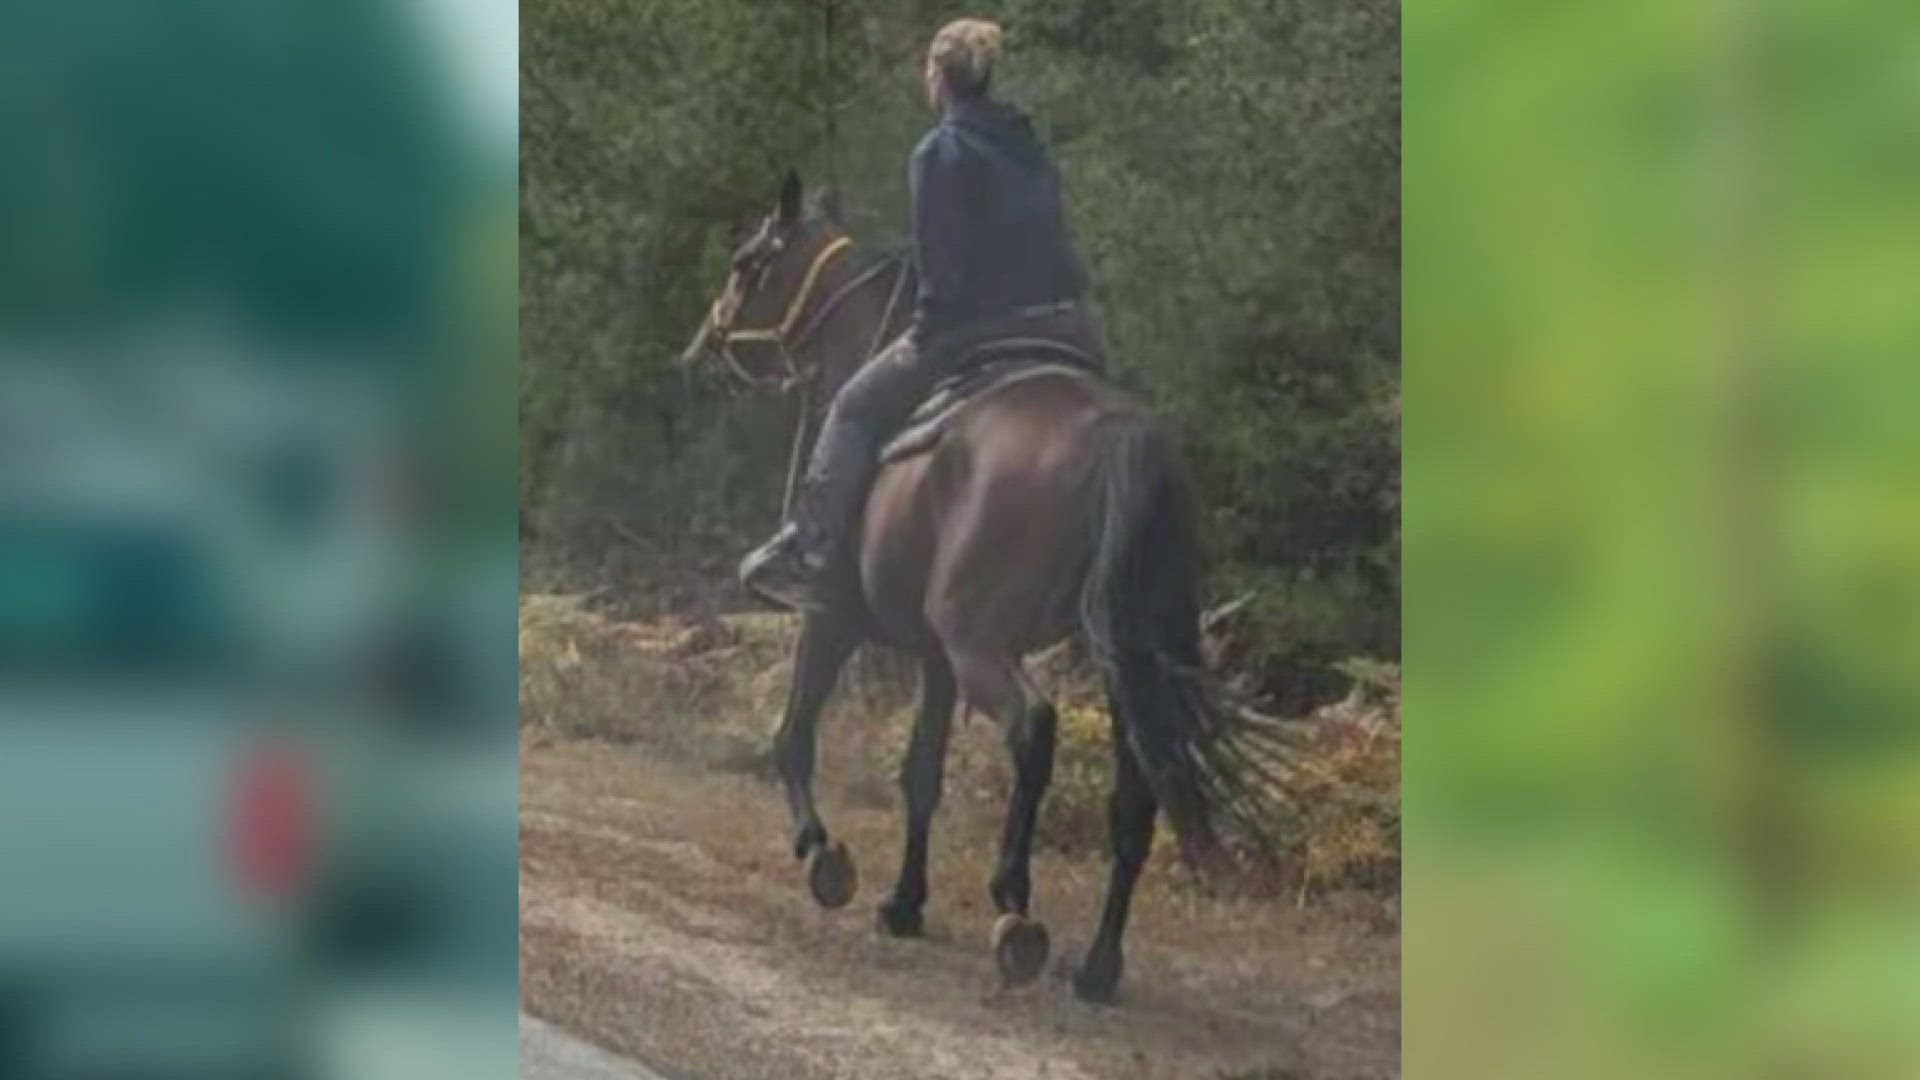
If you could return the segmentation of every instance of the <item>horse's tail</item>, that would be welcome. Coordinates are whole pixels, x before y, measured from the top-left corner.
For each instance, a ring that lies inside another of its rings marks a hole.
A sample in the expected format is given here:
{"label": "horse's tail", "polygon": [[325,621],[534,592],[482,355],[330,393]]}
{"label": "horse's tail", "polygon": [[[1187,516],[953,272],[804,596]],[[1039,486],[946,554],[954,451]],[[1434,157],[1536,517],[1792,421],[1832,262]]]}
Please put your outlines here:
{"label": "horse's tail", "polygon": [[1268,852],[1282,745],[1281,723],[1223,707],[1203,669],[1192,498],[1168,432],[1149,415],[1123,411],[1101,421],[1094,477],[1094,552],[1082,596],[1081,621],[1092,656],[1102,672],[1126,744],[1115,751],[1132,755],[1170,819],[1187,861],[1205,869],[1222,857],[1221,826]]}

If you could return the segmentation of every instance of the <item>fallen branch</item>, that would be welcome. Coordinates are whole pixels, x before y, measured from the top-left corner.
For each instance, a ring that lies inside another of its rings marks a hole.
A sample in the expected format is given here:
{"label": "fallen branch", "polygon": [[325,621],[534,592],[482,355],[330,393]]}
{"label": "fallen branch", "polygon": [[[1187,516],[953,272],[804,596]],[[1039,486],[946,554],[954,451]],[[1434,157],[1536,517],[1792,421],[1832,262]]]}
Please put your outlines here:
{"label": "fallen branch", "polygon": [[1200,622],[1201,630],[1204,635],[1211,635],[1218,625],[1243,610],[1257,595],[1257,590],[1249,590],[1238,597],[1217,606],[1202,614]]}

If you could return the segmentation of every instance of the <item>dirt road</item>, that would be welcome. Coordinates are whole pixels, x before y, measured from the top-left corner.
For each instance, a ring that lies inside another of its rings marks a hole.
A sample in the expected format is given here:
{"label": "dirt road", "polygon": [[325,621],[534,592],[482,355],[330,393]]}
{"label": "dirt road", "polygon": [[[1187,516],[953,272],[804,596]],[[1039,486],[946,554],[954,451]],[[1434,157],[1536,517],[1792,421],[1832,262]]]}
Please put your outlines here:
{"label": "dirt road", "polygon": [[1353,907],[1205,899],[1181,893],[1150,872],[1139,894],[1119,1006],[1099,1009],[1076,1001],[1065,979],[1096,922],[1104,865],[1051,852],[1036,854],[1034,911],[1053,931],[1055,958],[1036,986],[996,992],[987,942],[991,920],[984,856],[936,831],[926,938],[894,940],[876,932],[872,911],[897,865],[899,818],[886,807],[822,800],[828,827],[851,846],[862,872],[859,897],[833,913],[814,906],[786,849],[786,813],[775,789],[761,780],[659,761],[634,748],[536,739],[523,746],[521,831],[522,991],[525,1010],[676,1077],[805,1078],[892,1077],[1205,1078],[1209,1080],[1365,1080],[1399,1075],[1397,934],[1377,916]]}
{"label": "dirt road", "polygon": [[545,1022],[522,1013],[519,1019],[519,1074],[522,1080],[665,1080],[656,1073],[635,1062],[612,1055]]}

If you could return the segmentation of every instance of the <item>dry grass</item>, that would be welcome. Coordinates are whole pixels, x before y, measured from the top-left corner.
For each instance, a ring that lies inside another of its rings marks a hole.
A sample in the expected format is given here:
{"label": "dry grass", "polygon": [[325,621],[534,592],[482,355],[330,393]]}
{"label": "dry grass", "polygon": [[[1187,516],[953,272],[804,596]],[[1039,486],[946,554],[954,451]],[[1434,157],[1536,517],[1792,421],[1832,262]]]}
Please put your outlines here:
{"label": "dry grass", "polygon": [[1399,884],[1401,734],[1400,674],[1397,666],[1355,660],[1343,668],[1354,681],[1354,689],[1343,702],[1319,710],[1311,719],[1309,739],[1297,761],[1288,791],[1300,814],[1291,831],[1290,861],[1298,866],[1301,891],[1348,886],[1396,892]]}
{"label": "dry grass", "polygon": [[[666,619],[640,623],[611,621],[568,595],[525,596],[520,609],[521,722],[531,736],[614,741],[710,768],[772,778],[769,735],[785,696],[795,621],[780,614],[732,615],[697,623]],[[1356,662],[1344,669],[1354,684],[1348,699],[1320,710],[1304,722],[1302,745],[1284,791],[1285,819],[1274,823],[1286,873],[1256,884],[1258,892],[1304,898],[1333,890],[1394,891],[1398,884],[1400,717],[1398,670],[1390,665]],[[819,780],[858,804],[883,807],[896,801],[894,781],[912,713],[912,666],[889,653],[856,659],[822,724]],[[1040,664],[1038,673],[1061,705],[1054,780],[1044,807],[1039,840],[1051,849],[1078,854],[1104,853],[1111,754],[1106,708],[1069,651]],[[1009,772],[998,734],[990,724],[961,723],[956,730],[948,766],[943,818],[966,844],[991,844],[997,836]],[[1162,839],[1155,859],[1171,865],[1174,845]]]}
{"label": "dry grass", "polygon": [[748,615],[691,624],[666,619],[647,623],[616,622],[586,608],[576,596],[536,595],[523,598],[520,608],[520,724],[562,736],[642,744],[657,752],[704,763],[750,769],[766,767],[765,718],[775,713],[783,692],[791,631],[779,616]]}

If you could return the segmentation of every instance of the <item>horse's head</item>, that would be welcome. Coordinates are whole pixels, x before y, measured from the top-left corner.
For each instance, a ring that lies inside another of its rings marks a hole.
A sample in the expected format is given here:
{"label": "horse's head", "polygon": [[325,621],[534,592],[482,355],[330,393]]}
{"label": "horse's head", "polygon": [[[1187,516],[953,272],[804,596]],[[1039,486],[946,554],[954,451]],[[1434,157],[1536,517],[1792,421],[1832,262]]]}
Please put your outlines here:
{"label": "horse's head", "polygon": [[827,196],[813,212],[803,210],[801,180],[789,169],[782,182],[776,206],[735,249],[727,276],[681,359],[690,366],[704,357],[720,361],[742,379],[757,385],[784,385],[805,375],[801,354],[819,309],[827,269],[844,254],[850,245]]}

